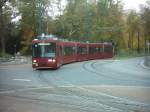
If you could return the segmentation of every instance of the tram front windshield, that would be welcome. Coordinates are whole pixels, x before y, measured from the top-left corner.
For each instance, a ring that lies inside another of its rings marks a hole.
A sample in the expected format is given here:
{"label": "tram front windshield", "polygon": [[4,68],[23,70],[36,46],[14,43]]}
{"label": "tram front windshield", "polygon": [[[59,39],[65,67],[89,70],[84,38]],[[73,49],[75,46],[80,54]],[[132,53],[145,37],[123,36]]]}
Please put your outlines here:
{"label": "tram front windshield", "polygon": [[53,57],[51,58],[55,57],[56,53],[56,44],[54,43],[35,43],[35,45],[34,43],[32,47],[33,49],[33,56],[34,58],[38,58],[38,57],[42,58]]}

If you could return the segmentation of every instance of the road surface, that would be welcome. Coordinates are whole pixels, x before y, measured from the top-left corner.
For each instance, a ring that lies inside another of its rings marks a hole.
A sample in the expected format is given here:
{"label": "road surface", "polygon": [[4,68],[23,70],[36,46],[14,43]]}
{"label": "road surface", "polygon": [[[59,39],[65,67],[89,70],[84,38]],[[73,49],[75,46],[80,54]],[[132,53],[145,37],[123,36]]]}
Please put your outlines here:
{"label": "road surface", "polygon": [[56,70],[33,70],[30,64],[11,65],[5,64],[0,64],[0,112],[150,112],[150,69],[146,69],[142,67],[141,62],[143,62],[144,58],[136,58],[121,60],[115,60],[111,59],[107,60],[96,60],[80,62],[64,65],[60,69]]}

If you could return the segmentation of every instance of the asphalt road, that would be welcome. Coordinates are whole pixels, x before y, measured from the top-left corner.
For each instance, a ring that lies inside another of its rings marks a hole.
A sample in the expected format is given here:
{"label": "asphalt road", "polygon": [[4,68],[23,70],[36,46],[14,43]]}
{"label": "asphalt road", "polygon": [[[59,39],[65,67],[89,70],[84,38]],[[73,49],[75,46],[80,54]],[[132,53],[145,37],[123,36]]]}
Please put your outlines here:
{"label": "asphalt road", "polygon": [[57,70],[33,70],[30,64],[14,65],[4,64],[0,65],[0,112],[150,112],[150,69],[146,69],[142,67],[142,63],[145,58],[131,58],[133,59],[117,60],[111,60],[113,59],[105,60],[94,60],[90,61],[80,62],[69,64],[63,66]]}

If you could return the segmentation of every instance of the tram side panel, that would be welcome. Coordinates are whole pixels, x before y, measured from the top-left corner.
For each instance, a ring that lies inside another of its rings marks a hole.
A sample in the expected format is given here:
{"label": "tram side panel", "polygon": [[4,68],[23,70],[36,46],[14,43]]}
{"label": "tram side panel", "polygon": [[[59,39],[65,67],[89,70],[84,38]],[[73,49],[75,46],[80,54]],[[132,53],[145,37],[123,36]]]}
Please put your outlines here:
{"label": "tram side panel", "polygon": [[76,46],[77,51],[76,54],[77,52],[76,57],[76,61],[83,61],[88,60],[88,44],[84,43],[77,43],[77,48]]}
{"label": "tram side panel", "polygon": [[103,55],[103,49],[102,51],[103,48],[101,43],[97,44],[89,44],[88,47],[88,59],[100,59],[104,58]]}
{"label": "tram side panel", "polygon": [[104,58],[112,58],[113,56],[113,46],[109,44],[104,44],[104,54],[103,52]]}
{"label": "tram side panel", "polygon": [[57,51],[57,55],[56,57],[57,63],[56,61],[57,65],[57,69],[58,68],[63,64],[63,49],[62,42],[58,42],[57,45],[57,49],[56,47]]}
{"label": "tram side panel", "polygon": [[76,60],[76,46],[74,42],[64,42],[63,45],[63,64],[72,63],[70,62],[75,62]]}

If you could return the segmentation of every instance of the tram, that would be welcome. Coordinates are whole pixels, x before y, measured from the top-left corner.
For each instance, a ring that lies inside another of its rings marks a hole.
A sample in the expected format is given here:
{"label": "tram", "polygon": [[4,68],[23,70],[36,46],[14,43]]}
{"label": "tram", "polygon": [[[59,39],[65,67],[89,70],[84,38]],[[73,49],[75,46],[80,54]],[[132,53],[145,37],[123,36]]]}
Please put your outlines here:
{"label": "tram", "polygon": [[32,66],[34,69],[51,68],[56,69],[60,67],[64,64],[66,64],[74,62],[78,62],[88,60],[100,59],[111,58],[113,57],[113,45],[110,43],[104,42],[106,43],[89,43],[77,42],[73,42],[62,40],[59,39],[54,36],[50,35],[51,36],[45,35],[44,36],[40,36],[32,41]]}

